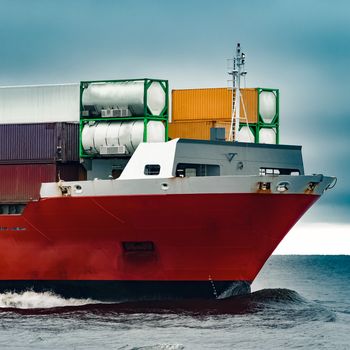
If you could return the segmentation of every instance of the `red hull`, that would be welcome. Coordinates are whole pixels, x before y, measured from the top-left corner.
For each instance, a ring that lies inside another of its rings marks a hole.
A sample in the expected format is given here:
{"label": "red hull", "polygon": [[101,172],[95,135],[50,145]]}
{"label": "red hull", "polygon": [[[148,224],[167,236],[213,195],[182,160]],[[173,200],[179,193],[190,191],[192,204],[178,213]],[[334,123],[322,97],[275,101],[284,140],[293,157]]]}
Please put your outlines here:
{"label": "red hull", "polygon": [[[144,195],[89,197],[74,197],[51,198],[29,203],[22,215],[0,216],[0,280],[76,280],[161,281],[230,281],[235,280],[252,281],[273,251],[289,230],[310,206],[317,200],[319,196],[303,194],[188,194],[184,195]],[[126,241],[152,241],[155,248],[153,252],[123,252],[122,243]]]}

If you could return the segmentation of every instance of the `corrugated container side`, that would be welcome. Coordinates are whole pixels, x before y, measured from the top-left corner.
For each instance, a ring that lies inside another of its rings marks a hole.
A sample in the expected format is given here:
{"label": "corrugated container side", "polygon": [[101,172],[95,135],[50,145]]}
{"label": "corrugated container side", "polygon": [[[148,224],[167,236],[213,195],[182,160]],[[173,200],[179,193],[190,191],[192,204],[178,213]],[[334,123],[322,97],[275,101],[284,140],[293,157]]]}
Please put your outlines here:
{"label": "corrugated container side", "polygon": [[49,182],[56,181],[56,164],[22,164],[12,165],[0,165],[0,202],[5,203],[21,203],[39,199],[41,183],[44,182]]}
{"label": "corrugated container side", "polygon": [[80,118],[80,83],[75,84],[46,85],[28,86],[0,87],[0,124],[30,123],[65,122],[79,122]]}
{"label": "corrugated container side", "polygon": [[[206,89],[172,90],[172,121],[197,120],[226,120],[231,118],[232,110],[232,90],[227,88],[209,88]],[[258,91],[254,88],[241,89],[241,90],[248,121],[250,123],[256,123],[258,118],[257,110],[258,100]],[[241,116],[244,117],[244,109],[241,101]]]}
{"label": "corrugated container side", "polygon": [[[225,139],[228,140],[229,138],[231,124],[231,120],[224,120],[216,121],[218,120],[207,121],[190,121],[174,122],[169,124],[169,137],[173,139],[176,138],[182,138],[197,139],[210,140],[210,128],[214,127],[219,128],[225,128]],[[246,126],[246,123],[242,122],[241,126]]]}
{"label": "corrugated container side", "polygon": [[232,92],[226,88],[211,88],[207,89],[172,90],[172,120],[175,121],[186,120],[219,119],[223,119],[228,118],[231,114],[231,108]]}
{"label": "corrugated container side", "polygon": [[215,121],[187,121],[183,122],[174,122],[169,124],[169,137],[173,139],[176,138],[203,139],[206,140],[210,140],[210,128],[215,126]]}
{"label": "corrugated container side", "polygon": [[79,161],[79,124],[71,123],[43,123],[41,124],[6,124],[0,125],[0,163],[19,162],[28,162]]}
{"label": "corrugated container side", "polygon": [[243,106],[241,101],[241,103],[240,110],[241,108],[241,113],[242,123],[257,123],[258,119],[258,90],[253,88],[244,88],[246,89],[241,89],[247,118],[245,118],[245,116]]}
{"label": "corrugated container side", "polygon": [[73,123],[60,123],[60,126],[63,130],[61,139],[62,155],[62,161],[80,161],[79,152],[79,124]]}
{"label": "corrugated container side", "polygon": [[40,188],[42,183],[47,182],[55,182],[59,179],[66,181],[86,180],[86,172],[82,165],[78,163],[62,164],[57,164],[54,163],[50,164],[0,164],[0,203],[23,203],[32,200],[38,200],[40,196]]}

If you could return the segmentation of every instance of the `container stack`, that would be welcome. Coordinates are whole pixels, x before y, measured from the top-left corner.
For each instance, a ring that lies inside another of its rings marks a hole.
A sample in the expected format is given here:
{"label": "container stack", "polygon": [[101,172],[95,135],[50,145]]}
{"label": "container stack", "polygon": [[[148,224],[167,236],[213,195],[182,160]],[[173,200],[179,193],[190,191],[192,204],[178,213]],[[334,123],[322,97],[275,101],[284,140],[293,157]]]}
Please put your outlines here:
{"label": "container stack", "polygon": [[80,158],[103,158],[117,156],[130,156],[141,142],[165,142],[168,138],[168,82],[164,80],[148,79],[132,80],[94,81],[85,81],[81,83],[80,100],[81,109],[80,114],[81,143],[80,148]]}
{"label": "container stack", "polygon": [[164,80],[145,79],[135,80],[86,81],[75,84],[0,87],[0,214],[7,213],[15,214],[21,211],[26,202],[39,199],[41,183],[48,182],[93,179],[97,177],[108,178],[123,168],[130,156],[141,142],[158,142],[168,140],[168,82]]}
{"label": "container stack", "polygon": [[[217,127],[225,128],[225,134],[226,140],[228,140],[230,131],[232,111],[232,89],[224,88],[208,88],[202,89],[172,90],[172,123],[169,124],[169,137],[174,138],[178,137],[210,140],[210,128]],[[242,98],[240,110],[241,110],[240,130],[238,136],[238,140],[242,142],[269,143],[279,143],[279,89],[251,88],[241,89]]]}
{"label": "container stack", "polygon": [[39,200],[41,183],[55,181],[62,179],[67,181],[84,178],[84,168],[80,165],[79,152],[79,84],[72,84],[68,85],[60,85],[5,87],[0,87],[0,213],[6,213],[15,214],[21,212],[23,205],[29,201]]}

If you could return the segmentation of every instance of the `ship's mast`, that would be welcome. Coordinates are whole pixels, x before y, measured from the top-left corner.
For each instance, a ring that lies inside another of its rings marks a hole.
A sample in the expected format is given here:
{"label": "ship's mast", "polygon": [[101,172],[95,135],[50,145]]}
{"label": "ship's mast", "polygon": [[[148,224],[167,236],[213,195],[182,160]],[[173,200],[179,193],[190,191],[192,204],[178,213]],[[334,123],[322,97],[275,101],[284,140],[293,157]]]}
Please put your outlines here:
{"label": "ship's mast", "polygon": [[236,50],[236,54],[233,58],[233,64],[232,69],[227,73],[232,76],[232,108],[231,125],[229,139],[234,141],[238,141],[237,137],[238,137],[239,128],[240,122],[240,105],[241,95],[240,90],[241,76],[244,76],[248,73],[244,70],[245,60],[245,53],[241,52],[241,48],[240,43],[237,43]]}

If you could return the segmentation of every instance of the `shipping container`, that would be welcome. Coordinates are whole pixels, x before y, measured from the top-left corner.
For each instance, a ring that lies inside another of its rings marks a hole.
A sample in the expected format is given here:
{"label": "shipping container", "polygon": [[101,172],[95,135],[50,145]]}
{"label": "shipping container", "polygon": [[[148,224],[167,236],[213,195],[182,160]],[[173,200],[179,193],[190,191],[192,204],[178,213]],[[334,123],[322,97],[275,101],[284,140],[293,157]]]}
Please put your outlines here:
{"label": "shipping container", "polygon": [[200,139],[205,140],[210,140],[210,129],[214,127],[225,128],[225,138],[228,139],[231,122],[229,121],[223,121],[207,120],[202,121],[191,121],[175,122],[169,123],[169,136],[171,139],[178,138]]}
{"label": "shipping container", "polygon": [[215,122],[211,121],[187,121],[183,122],[175,122],[169,123],[169,139],[180,138],[197,139],[210,140],[210,128],[214,126]]}
{"label": "shipping container", "polygon": [[[169,124],[169,136],[171,139],[178,138],[198,139],[205,140],[210,140],[210,129],[214,127],[217,128],[225,128],[225,138],[228,142],[230,133],[231,121],[185,121],[183,122],[174,122]],[[263,125],[258,126],[253,124],[245,124],[241,123],[238,135],[238,141],[243,142],[253,142],[273,144],[278,143],[278,138],[277,129],[274,127]]]}
{"label": "shipping container", "polygon": [[[206,89],[172,90],[172,122],[169,126],[169,138],[179,137],[199,139],[210,139],[210,127],[224,127],[226,140],[228,140],[230,132],[232,108],[232,89],[224,88],[210,88]],[[244,105],[241,100],[240,117],[240,130],[236,140],[244,142],[269,143],[279,143],[279,89],[257,88],[241,89]]]}
{"label": "shipping container", "polygon": [[41,162],[50,162],[59,161],[64,162],[79,161],[79,124],[73,123],[40,123],[36,124],[6,124],[0,125],[0,163],[11,163],[16,162],[21,163],[26,162],[30,163]]}
{"label": "shipping container", "polygon": [[[230,120],[232,113],[232,89],[226,88],[208,88],[204,89],[172,90],[172,121],[199,120]],[[258,89],[252,88],[241,89],[244,105],[244,107],[241,100],[241,118],[243,123],[256,123],[258,119]]]}
{"label": "shipping container", "polygon": [[79,122],[80,116],[80,83],[74,84],[47,85],[25,86],[0,87],[0,124],[31,123],[66,122]]}
{"label": "shipping container", "polygon": [[41,183],[46,182],[54,182],[59,179],[68,181],[79,180],[77,179],[84,180],[84,169],[79,163],[67,164],[58,164],[53,163],[51,164],[0,164],[0,203],[25,203],[32,200],[39,200]]}

